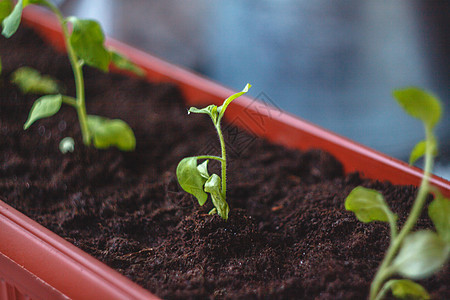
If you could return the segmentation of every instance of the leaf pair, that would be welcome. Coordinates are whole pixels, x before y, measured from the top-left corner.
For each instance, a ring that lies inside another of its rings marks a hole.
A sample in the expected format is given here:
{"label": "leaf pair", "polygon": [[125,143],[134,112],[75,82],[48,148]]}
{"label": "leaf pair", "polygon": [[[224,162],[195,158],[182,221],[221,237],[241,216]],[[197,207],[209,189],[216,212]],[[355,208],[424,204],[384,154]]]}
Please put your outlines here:
{"label": "leaf pair", "polygon": [[69,41],[77,56],[85,63],[91,66],[106,72],[108,71],[111,61],[117,68],[129,71],[139,76],[145,75],[144,71],[139,67],[117,52],[113,50],[109,50],[104,46],[105,38],[103,31],[99,23],[94,20],[83,20],[72,16],[66,19],[73,24],[73,29],[69,39]]}
{"label": "leaf pair", "polygon": [[92,140],[95,147],[99,149],[105,149],[113,146],[117,148],[122,151],[132,151],[135,149],[136,143],[135,137],[133,132],[129,125],[123,121],[119,119],[109,119],[104,117],[92,115],[87,115],[87,123],[90,131],[92,135]]}
{"label": "leaf pair", "polygon": [[210,116],[212,120],[214,125],[216,126],[220,123],[229,104],[234,100],[239,97],[248,92],[248,91],[251,87],[251,85],[247,83],[243,90],[240,92],[236,93],[224,100],[223,104],[222,105],[218,107],[215,105],[210,105],[204,108],[200,109],[193,107],[189,109],[188,113],[199,113],[206,114]]}
{"label": "leaf pair", "polygon": [[[87,123],[92,136],[92,141],[95,147],[99,149],[103,149],[114,146],[123,151],[131,151],[135,149],[136,142],[134,134],[131,128],[124,121],[117,119],[108,119],[100,116],[88,115],[87,118]],[[30,111],[29,116],[24,126],[25,130],[29,128],[34,122],[40,119],[52,116],[60,110],[63,99],[62,95],[58,94],[56,95],[48,95],[41,97],[35,101]]]}
{"label": "leaf pair", "polygon": [[177,167],[176,173],[179,184],[185,191],[196,197],[201,207],[207,200],[209,192],[216,212],[224,219],[228,219],[229,207],[221,190],[221,179],[218,175],[214,174],[210,176],[208,172],[207,167],[209,159],[198,165],[198,157],[188,157],[181,160]]}

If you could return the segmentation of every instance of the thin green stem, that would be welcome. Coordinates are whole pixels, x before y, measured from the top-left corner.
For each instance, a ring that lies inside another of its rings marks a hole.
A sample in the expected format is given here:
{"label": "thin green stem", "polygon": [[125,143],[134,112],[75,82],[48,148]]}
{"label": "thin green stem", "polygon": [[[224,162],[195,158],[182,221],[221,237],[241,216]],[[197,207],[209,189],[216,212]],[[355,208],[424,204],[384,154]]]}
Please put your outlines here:
{"label": "thin green stem", "polygon": [[221,147],[221,153],[222,157],[221,170],[222,180],[221,178],[222,188],[222,195],[225,200],[226,198],[226,152],[225,143],[222,132],[220,126],[220,122],[218,122],[215,126],[218,133],[219,138]]}
{"label": "thin green stem", "polygon": [[399,249],[405,237],[413,228],[422,211],[424,205],[429,191],[429,181],[430,173],[433,167],[433,158],[432,147],[433,134],[431,128],[425,125],[426,144],[424,174],[414,203],[410,213],[403,227],[397,237],[391,240],[391,243],[380,267],[372,283],[370,293],[370,300],[375,300],[379,291],[382,283],[387,279],[386,272]]}
{"label": "thin green stem", "polygon": [[391,287],[395,280],[390,280],[385,283],[376,297],[375,300],[382,300]]}
{"label": "thin green stem", "polygon": [[397,226],[395,216],[391,213],[390,209],[387,213],[389,224],[390,224],[391,240],[394,240],[397,236]]}
{"label": "thin green stem", "polygon": [[69,32],[67,27],[67,23],[62,14],[56,6],[51,3],[46,1],[46,5],[54,12],[58,19],[61,25],[64,38],[69,59],[71,64],[75,79],[76,91],[76,101],[77,103],[76,108],[81,129],[83,138],[84,145],[89,145],[91,140],[91,135],[88,127],[87,120],[87,115],[85,105],[85,101],[84,80],[82,70],[82,64],[78,60],[74,50],[71,45],[69,39]]}
{"label": "thin green stem", "polygon": [[62,102],[75,108],[77,108],[78,104],[76,99],[72,97],[64,95],[62,97]]}

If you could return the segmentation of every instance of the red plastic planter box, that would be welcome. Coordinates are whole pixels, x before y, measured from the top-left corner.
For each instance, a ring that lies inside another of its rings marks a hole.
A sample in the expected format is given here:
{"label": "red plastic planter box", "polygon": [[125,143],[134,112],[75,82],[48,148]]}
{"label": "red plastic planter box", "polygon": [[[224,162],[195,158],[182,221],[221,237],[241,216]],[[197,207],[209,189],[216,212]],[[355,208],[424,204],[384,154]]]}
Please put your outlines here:
{"label": "red plastic planter box", "polygon": [[[144,289],[17,211],[0,201],[0,299],[64,299],[68,298],[81,299],[151,299],[156,297]],[[320,148],[330,152],[343,163],[346,172],[359,171],[366,177],[381,180],[388,180],[395,184],[418,185],[421,178],[421,171],[404,163],[329,132],[289,114],[267,106],[248,97],[241,97],[228,108],[226,117],[234,123],[253,133],[285,146],[299,149]],[[189,104],[201,105],[214,103],[218,105],[233,92],[225,87],[135,49],[113,40],[108,40],[108,44],[123,53],[147,72],[149,81],[169,81],[178,84]],[[24,22],[36,28],[50,42],[59,48],[64,47],[59,27],[55,19],[44,10],[29,7],[24,12]],[[450,182],[433,175],[431,183],[440,188],[444,195],[450,197]]]}

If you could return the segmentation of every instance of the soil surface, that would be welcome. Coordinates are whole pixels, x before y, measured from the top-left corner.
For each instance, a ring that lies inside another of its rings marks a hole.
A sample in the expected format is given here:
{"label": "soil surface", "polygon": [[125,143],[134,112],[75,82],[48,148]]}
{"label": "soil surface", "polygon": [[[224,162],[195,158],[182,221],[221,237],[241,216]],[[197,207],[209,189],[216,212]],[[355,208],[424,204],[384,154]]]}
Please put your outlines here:
{"label": "soil surface", "polygon": [[[65,56],[56,53],[31,31],[22,28],[10,41],[0,37],[0,54],[3,64],[3,72],[0,79],[0,198],[30,217],[162,298],[173,299],[203,298],[338,299],[366,299],[370,283],[389,243],[388,225],[380,223],[363,224],[344,208],[344,200],[353,187],[362,185],[380,190],[403,224],[417,190],[410,186],[398,186],[361,179],[358,173],[344,175],[341,164],[330,155],[319,150],[303,152],[284,148],[246,134],[231,125],[224,125],[227,129],[225,135],[229,144],[228,199],[231,209],[228,222],[206,213],[212,208],[210,201],[202,207],[178,186],[175,174],[176,165],[183,157],[204,154],[218,154],[218,141],[209,118],[204,115],[187,115],[182,96],[176,86],[164,83],[150,83],[118,75],[109,75],[85,67],[87,113],[123,119],[133,128],[137,139],[136,152],[124,153],[114,149],[100,151],[83,146],[75,110],[65,106],[56,116],[38,121],[25,132],[22,128],[36,95],[24,95],[8,81],[11,72],[21,66],[30,66],[59,79],[67,94],[74,95],[72,72]],[[436,275],[420,282],[430,291],[435,299],[450,299],[448,281],[450,270],[448,265]],[[57,150],[60,139],[72,136],[76,142],[75,152],[64,155]],[[417,228],[432,227],[424,213]],[[211,162],[213,172],[219,168]]]}

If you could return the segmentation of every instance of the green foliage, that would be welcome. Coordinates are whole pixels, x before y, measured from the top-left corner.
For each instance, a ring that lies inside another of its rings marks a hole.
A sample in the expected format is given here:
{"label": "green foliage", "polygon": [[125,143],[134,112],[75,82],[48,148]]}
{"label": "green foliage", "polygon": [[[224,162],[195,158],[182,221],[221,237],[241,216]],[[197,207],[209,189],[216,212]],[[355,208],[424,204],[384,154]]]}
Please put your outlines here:
{"label": "green foliage", "polygon": [[398,254],[394,260],[393,259],[392,267],[396,272],[405,277],[413,279],[422,279],[428,277],[441,268],[448,258],[450,249],[450,245],[446,244],[436,233],[428,230],[422,230],[409,234],[405,238]]}
{"label": "green foliage", "polygon": [[12,9],[12,4],[11,0],[0,0],[0,23],[2,23],[5,18],[11,13]]}
{"label": "green foliage", "polygon": [[401,107],[410,115],[420,120],[427,126],[431,129],[439,122],[441,115],[441,105],[439,101],[435,96],[430,93],[418,88],[414,87],[407,88],[393,91],[393,95]]}
{"label": "green foliage", "polygon": [[[75,17],[64,18],[58,8],[47,0],[19,0],[13,10],[10,2],[0,1],[0,15],[3,19],[3,35],[9,37],[16,32],[20,24],[23,8],[30,4],[35,4],[47,7],[57,16],[61,26],[70,62],[75,76],[76,92],[76,98],[63,95],[49,95],[41,97],[34,103],[24,127],[25,130],[36,120],[54,115],[60,109],[62,102],[76,108],[84,142],[87,147],[92,144],[99,149],[103,149],[113,146],[123,151],[131,151],[135,149],[136,142],[134,134],[129,125],[122,121],[117,119],[112,120],[96,116],[88,116],[86,112],[84,90],[84,82],[82,70],[83,65],[87,64],[107,72],[112,59],[118,66],[139,73],[139,68],[115,52],[111,52],[105,48],[104,43],[105,38],[101,27],[96,21],[79,19]],[[57,83],[48,76],[42,76],[36,71],[30,68],[21,68],[14,73],[12,81],[18,85],[24,93],[55,94],[60,92]],[[65,153],[74,149],[73,139],[66,138],[60,144],[60,151]],[[69,34],[68,22],[72,23],[73,27],[71,34]]]}
{"label": "green foliage", "polygon": [[128,71],[133,73],[136,75],[141,77],[145,75],[145,71],[141,68],[133,63],[125,57],[116,51],[110,50],[111,60],[116,67],[120,69]]}
{"label": "green foliage", "polygon": [[42,75],[36,70],[32,68],[28,67],[22,67],[13,72],[11,76],[11,81],[19,87],[22,93],[26,94],[30,93],[39,94],[56,94],[60,92],[59,86],[55,79],[50,76],[46,75]]}
{"label": "green foliage", "polygon": [[44,118],[52,116],[57,113],[60,109],[62,102],[62,97],[59,93],[58,95],[49,95],[43,96],[36,100],[33,105],[30,111],[29,116],[26,122],[23,126],[24,130],[28,129],[35,121]]}
{"label": "green foliage", "polygon": [[104,71],[108,71],[109,64],[111,60],[111,54],[104,46],[104,35],[101,27],[99,23],[93,20],[82,20],[75,17],[69,17],[67,20],[73,24],[73,30],[71,35],[69,41],[77,56],[85,62],[86,64]]}
{"label": "green foliage", "polygon": [[92,134],[93,143],[96,148],[101,149],[105,149],[113,146],[117,147],[120,151],[132,151],[135,149],[136,143],[135,137],[133,132],[129,125],[123,121],[119,119],[110,119],[98,116],[88,115],[87,120],[88,126]]}
{"label": "green foliage", "polygon": [[359,186],[352,190],[346,199],[345,204],[346,210],[353,211],[358,219],[359,220],[365,223],[376,221],[389,222],[390,218],[396,219],[396,216],[391,211],[386,203],[382,194],[375,190],[369,189]]}
{"label": "green foliage", "polygon": [[187,192],[195,196],[201,206],[207,201],[208,196],[203,187],[209,177],[205,179],[205,171],[207,175],[207,169],[204,164],[197,166],[197,157],[189,157],[181,160],[177,167],[176,173],[180,186]]}
{"label": "green foliage", "polygon": [[[3,26],[2,35],[3,35],[8,38],[12,36],[17,30],[20,24],[22,13],[22,11],[25,5],[22,0],[18,0],[17,3],[13,9],[10,13],[10,14],[5,17],[4,18],[2,22],[2,28]],[[3,13],[6,13],[7,8],[3,8]]]}
{"label": "green foliage", "polygon": [[437,232],[426,230],[410,233],[422,211],[428,194],[430,192],[429,179],[434,157],[437,153],[438,148],[433,129],[440,119],[442,112],[440,101],[432,94],[415,87],[410,87],[405,89],[393,91],[393,95],[401,107],[410,115],[422,121],[424,125],[426,138],[415,146],[410,156],[411,165],[421,157],[425,157],[424,175],[411,211],[401,231],[397,234],[395,215],[391,212],[380,193],[361,187],[355,188],[348,196],[345,201],[345,209],[353,211],[358,219],[363,222],[380,221],[389,221],[391,228],[391,243],[371,285],[370,299],[381,299],[388,288],[392,288],[393,296],[404,299],[429,299],[428,293],[419,285],[409,280],[391,280],[382,285],[389,277],[395,274],[399,274],[404,277],[414,279],[422,279],[430,276],[445,264],[450,254],[450,201],[446,199],[436,190],[434,200],[429,206],[429,215],[435,225]]}
{"label": "green foliage", "polygon": [[[410,165],[412,165],[419,159],[423,156],[424,156],[426,151],[427,143],[426,141],[420,141],[420,142],[416,144],[412,151],[410,155],[409,162]],[[434,157],[438,154],[437,146],[437,142],[434,136],[431,136],[430,141],[429,139],[430,146],[432,149],[431,151]]]}
{"label": "green foliage", "polygon": [[450,200],[443,197],[437,190],[434,200],[430,204],[428,208],[428,213],[436,228],[438,234],[446,243],[450,244]]}
{"label": "green foliage", "polygon": [[398,280],[390,280],[392,293],[397,299],[414,300],[426,300],[431,298],[427,291],[420,285],[410,280],[404,279]]}
{"label": "green foliage", "polygon": [[[182,159],[178,165],[176,172],[179,184],[185,191],[195,196],[201,206],[207,201],[209,192],[214,208],[210,212],[210,214],[218,213],[221,218],[228,220],[229,207],[226,201],[226,157],[225,144],[220,126],[220,122],[228,106],[233,100],[246,93],[252,85],[247,84],[241,92],[234,94],[225,100],[221,106],[211,105],[201,109],[193,107],[189,109],[188,113],[197,113],[209,115],[215,127],[220,140],[222,156],[221,157],[206,155],[202,156],[190,157]],[[216,174],[209,175],[207,167],[210,159],[219,161],[221,165],[222,178]],[[197,161],[202,159],[206,160],[198,166]]]}
{"label": "green foliage", "polygon": [[213,205],[214,205],[215,209],[212,213],[218,213],[220,217],[226,220],[228,219],[229,207],[222,193],[221,188],[221,179],[218,175],[214,174],[205,182],[204,188],[205,192],[210,193]]}

